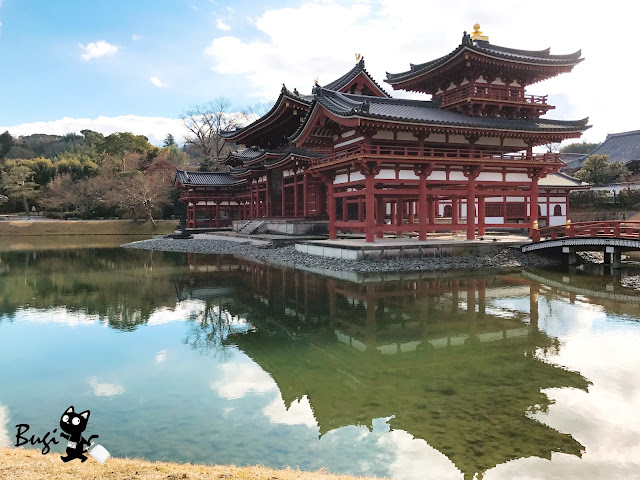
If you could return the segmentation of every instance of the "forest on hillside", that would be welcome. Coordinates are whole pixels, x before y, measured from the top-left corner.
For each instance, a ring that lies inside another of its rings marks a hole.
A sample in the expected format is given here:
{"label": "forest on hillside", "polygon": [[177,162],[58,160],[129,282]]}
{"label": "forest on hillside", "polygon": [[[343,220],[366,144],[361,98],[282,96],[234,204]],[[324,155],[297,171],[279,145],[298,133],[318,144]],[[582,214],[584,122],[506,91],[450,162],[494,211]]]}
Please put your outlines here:
{"label": "forest on hillside", "polygon": [[176,169],[198,163],[197,155],[190,154],[189,148],[179,148],[171,134],[167,136],[161,148],[151,145],[146,137],[125,132],[114,133],[107,136],[91,130],[82,130],[79,134],[71,133],[64,136],[37,134],[15,138],[7,131],[0,135],[0,210],[4,213],[23,212],[28,214],[43,213],[55,218],[144,218],[153,221],[158,218],[175,215],[176,199],[171,188]]}

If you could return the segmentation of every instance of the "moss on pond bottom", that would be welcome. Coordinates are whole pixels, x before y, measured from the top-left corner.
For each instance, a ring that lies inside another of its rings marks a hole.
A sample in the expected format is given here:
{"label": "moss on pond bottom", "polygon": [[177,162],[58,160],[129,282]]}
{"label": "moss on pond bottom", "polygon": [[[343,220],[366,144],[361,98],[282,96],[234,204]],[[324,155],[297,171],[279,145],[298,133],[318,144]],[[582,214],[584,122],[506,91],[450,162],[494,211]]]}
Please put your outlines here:
{"label": "moss on pond bottom", "polygon": [[340,480],[350,480],[364,477],[355,477],[343,475],[332,475],[321,472],[305,472],[290,469],[276,470],[258,466],[253,467],[213,466],[141,461],[134,459],[108,459],[103,466],[91,459],[84,463],[76,462],[64,463],[60,461],[59,455],[42,455],[39,450],[2,448],[0,452],[0,477],[6,480],[75,480],[79,478],[99,478],[105,480],[135,479],[140,480],[176,480],[185,479],[194,480],[220,478],[231,480]]}

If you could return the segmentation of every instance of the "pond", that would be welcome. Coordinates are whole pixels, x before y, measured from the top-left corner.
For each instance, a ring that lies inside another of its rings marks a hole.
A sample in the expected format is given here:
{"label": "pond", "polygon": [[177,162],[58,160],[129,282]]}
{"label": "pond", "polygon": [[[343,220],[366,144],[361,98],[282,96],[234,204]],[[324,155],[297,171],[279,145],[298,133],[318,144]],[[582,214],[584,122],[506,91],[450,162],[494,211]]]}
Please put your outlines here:
{"label": "pond", "polygon": [[[0,447],[15,444],[16,424],[29,424],[29,434],[42,435],[57,428],[62,413],[70,406],[91,412],[85,436],[99,434],[98,442],[113,455],[166,461],[286,467],[405,479],[611,478],[636,476],[640,465],[640,294],[620,286],[615,277],[546,270],[406,274],[384,284],[372,282],[352,283],[249,261],[240,257],[173,254],[106,248],[66,248],[0,252]],[[63,441],[52,450],[63,451]]]}

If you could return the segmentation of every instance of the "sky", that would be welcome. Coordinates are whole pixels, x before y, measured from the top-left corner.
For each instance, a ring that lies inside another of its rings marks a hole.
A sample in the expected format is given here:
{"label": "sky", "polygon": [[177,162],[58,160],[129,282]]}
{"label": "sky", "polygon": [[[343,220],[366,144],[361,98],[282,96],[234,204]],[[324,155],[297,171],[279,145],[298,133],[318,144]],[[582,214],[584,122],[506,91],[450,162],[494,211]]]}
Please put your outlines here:
{"label": "sky", "polygon": [[64,134],[88,128],[107,134],[120,130],[145,135],[156,145],[170,132],[180,141],[186,133],[179,116],[193,106],[222,97],[228,98],[236,110],[275,100],[283,84],[308,94],[316,77],[324,85],[354,67],[356,52],[364,56],[368,72],[389,92],[398,97],[429,98],[392,89],[383,82],[386,72],[406,71],[411,63],[423,63],[453,51],[459,44],[464,30],[470,31],[476,21],[493,44],[532,50],[551,47],[551,53],[564,54],[581,49],[585,60],[570,73],[530,86],[529,94],[549,94],[549,102],[557,107],[545,116],[557,119],[590,118],[591,128],[582,139],[602,142],[607,134],[640,129],[637,113],[640,102],[634,83],[640,76],[640,64],[635,60],[640,2],[621,0],[594,2],[567,0],[538,0],[534,2],[438,0],[364,0],[351,2],[334,0],[261,1],[165,0],[0,0],[0,131],[9,130],[14,136],[36,133]]}

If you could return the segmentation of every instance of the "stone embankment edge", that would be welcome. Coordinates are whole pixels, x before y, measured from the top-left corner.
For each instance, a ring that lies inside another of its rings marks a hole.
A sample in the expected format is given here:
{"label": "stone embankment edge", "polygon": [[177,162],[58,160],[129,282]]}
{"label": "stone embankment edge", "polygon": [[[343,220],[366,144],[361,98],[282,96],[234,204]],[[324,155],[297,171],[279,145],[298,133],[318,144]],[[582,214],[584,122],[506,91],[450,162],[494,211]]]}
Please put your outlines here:
{"label": "stone embankment edge", "polygon": [[296,251],[293,245],[281,247],[254,246],[249,242],[243,242],[196,238],[188,240],[170,239],[162,237],[124,244],[123,247],[128,248],[172,252],[211,254],[225,254],[240,255],[251,260],[301,269],[336,277],[345,278],[341,273],[354,274],[386,274],[396,272],[416,272],[473,269],[515,269],[521,267],[544,267],[557,265],[560,260],[530,253],[524,254],[517,249],[505,247],[497,253],[476,255],[445,257],[412,257],[378,260],[357,260],[351,261],[310,255]]}

